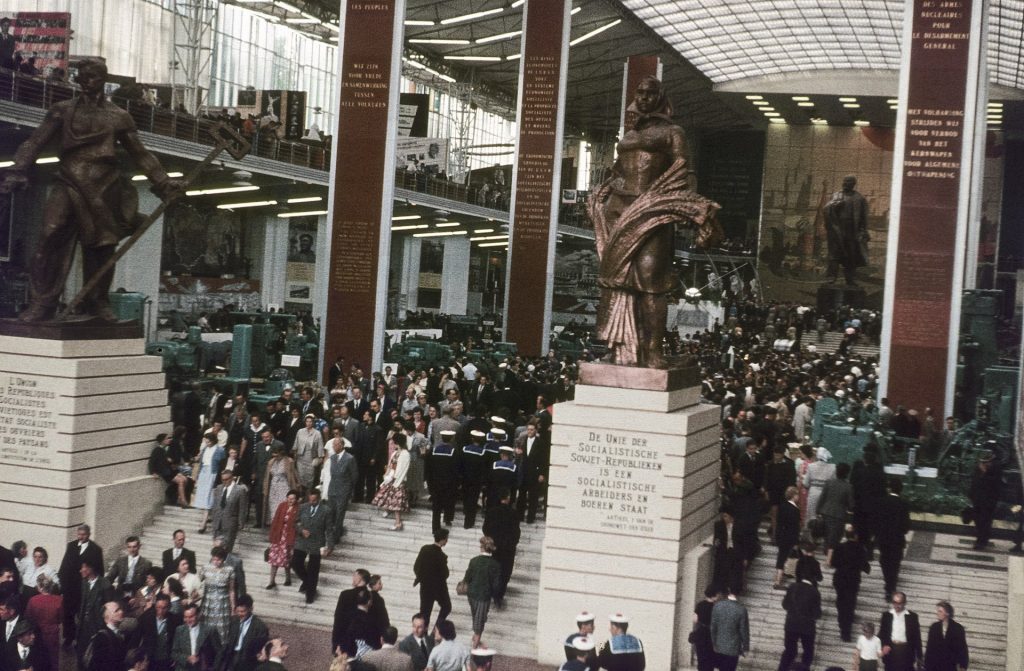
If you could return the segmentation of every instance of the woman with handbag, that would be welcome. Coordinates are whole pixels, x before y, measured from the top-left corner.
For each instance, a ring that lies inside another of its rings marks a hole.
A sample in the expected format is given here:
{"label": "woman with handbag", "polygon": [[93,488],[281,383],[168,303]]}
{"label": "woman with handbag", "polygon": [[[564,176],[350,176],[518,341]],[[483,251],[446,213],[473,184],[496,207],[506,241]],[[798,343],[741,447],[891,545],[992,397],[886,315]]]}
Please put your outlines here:
{"label": "woman with handbag", "polygon": [[291,572],[290,565],[296,538],[296,532],[295,523],[298,518],[299,510],[298,502],[299,494],[297,490],[293,489],[288,492],[285,500],[278,505],[271,526],[269,537],[270,545],[266,553],[266,559],[270,565],[270,580],[265,589],[276,589],[276,576],[279,568],[285,568],[285,586],[291,586]]}
{"label": "woman with handbag", "polygon": [[480,645],[480,640],[487,620],[490,604],[493,597],[501,591],[501,573],[500,566],[493,556],[496,546],[493,540],[487,536],[482,536],[480,540],[480,554],[470,561],[463,579],[457,586],[457,593],[467,595],[472,615],[473,634],[471,647],[475,649]]}
{"label": "woman with handbag", "polygon": [[410,456],[406,448],[406,437],[404,433],[398,432],[391,437],[391,442],[394,449],[384,480],[373,499],[371,503],[383,511],[383,517],[387,517],[391,512],[395,512],[395,523],[391,530],[398,531],[403,529],[401,514],[409,510],[408,496],[405,487],[410,465]]}

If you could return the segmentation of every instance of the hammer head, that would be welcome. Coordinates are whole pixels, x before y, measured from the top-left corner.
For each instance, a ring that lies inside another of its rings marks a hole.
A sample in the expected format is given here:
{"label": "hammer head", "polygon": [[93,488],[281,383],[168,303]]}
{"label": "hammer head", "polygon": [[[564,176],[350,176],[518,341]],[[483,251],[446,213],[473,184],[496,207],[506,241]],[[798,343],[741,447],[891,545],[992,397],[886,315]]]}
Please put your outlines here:
{"label": "hammer head", "polygon": [[218,123],[209,128],[209,132],[217,146],[221,147],[231,155],[235,160],[240,160],[249,153],[252,144],[230,126],[223,123]]}

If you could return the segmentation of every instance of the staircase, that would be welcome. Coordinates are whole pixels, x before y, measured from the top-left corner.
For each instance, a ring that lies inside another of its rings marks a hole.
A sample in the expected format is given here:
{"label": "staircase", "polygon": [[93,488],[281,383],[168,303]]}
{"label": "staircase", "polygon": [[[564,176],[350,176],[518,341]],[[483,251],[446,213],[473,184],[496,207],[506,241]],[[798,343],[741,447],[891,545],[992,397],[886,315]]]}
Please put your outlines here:
{"label": "staircase", "polygon": [[[971,670],[992,671],[1005,669],[1007,598],[1006,550],[1010,544],[1003,542],[995,551],[971,552],[969,539],[951,535],[911,532],[906,560],[902,564],[898,589],[906,593],[909,608],[917,613],[921,623],[923,644],[927,642],[927,629],[935,619],[935,603],[945,599],[954,606],[957,620],[966,628]],[[762,553],[753,563],[747,575],[746,592],[739,600],[749,609],[751,652],[739,662],[740,671],[775,671],[782,653],[784,614],[781,605],[785,592],[773,590],[775,549],[761,532]],[[841,641],[836,617],[835,594],[831,586],[832,570],[825,565],[823,555],[819,553],[824,579],[821,586],[823,617],[819,620],[813,669],[820,671],[829,667],[851,668],[854,644]],[[871,563],[871,574],[863,576],[854,628],[855,641],[862,621],[873,621],[878,626],[881,614],[887,607],[878,559]]]}
{"label": "staircase", "polygon": [[[830,354],[836,351],[844,338],[844,334],[839,332],[824,332],[824,341],[819,343],[816,331],[809,331],[804,333],[802,341],[804,345],[814,345],[818,353],[825,354]],[[880,355],[880,347],[871,343],[862,335],[858,342],[850,348],[851,353],[863,357],[872,357],[877,360]]]}
{"label": "staircase", "polygon": [[[367,504],[350,504],[346,518],[346,533],[332,555],[322,561],[318,599],[308,606],[295,578],[291,587],[283,587],[283,569],[278,573],[276,590],[265,590],[271,568],[263,560],[268,530],[245,529],[238,536],[234,550],[243,560],[248,592],[254,597],[256,614],[270,623],[277,622],[325,630],[323,646],[327,651],[338,593],[351,587],[351,574],[359,567],[382,576],[384,587],[382,591],[391,621],[402,637],[408,632],[412,615],[419,609],[419,589],[413,587],[413,564],[421,546],[432,542],[430,509],[422,506],[404,516],[404,531],[390,531],[394,519],[383,519],[377,509]],[[523,524],[515,569],[505,598],[506,608],[501,612],[492,606],[482,641],[506,657],[536,658],[535,629],[539,587],[540,553],[545,524],[533,525]],[[167,506],[142,535],[143,555],[153,560],[170,546],[174,529],[184,529],[187,535],[186,546],[195,551],[200,565],[207,564],[212,543],[210,534],[196,534],[201,517],[200,511]],[[449,541],[445,548],[451,575],[448,582],[453,608],[451,616],[460,638],[468,642],[471,632],[471,615],[466,597],[456,595],[455,586],[463,576],[470,559],[478,554],[482,514],[474,530],[462,529],[462,513],[457,510]],[[432,621],[439,610],[435,604]]]}

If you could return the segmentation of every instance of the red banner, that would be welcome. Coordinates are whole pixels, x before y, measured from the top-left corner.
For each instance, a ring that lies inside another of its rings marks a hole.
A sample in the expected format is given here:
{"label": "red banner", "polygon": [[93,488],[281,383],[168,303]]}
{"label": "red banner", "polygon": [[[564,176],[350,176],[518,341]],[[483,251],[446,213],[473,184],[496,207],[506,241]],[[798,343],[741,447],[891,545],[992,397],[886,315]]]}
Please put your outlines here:
{"label": "red banner", "polygon": [[58,12],[19,12],[11,14],[0,14],[0,21],[6,19],[11,22],[10,26],[0,31],[0,65],[7,67],[15,65],[25,73],[49,77],[57,67],[67,73],[69,45],[71,30],[70,24],[71,14]]}
{"label": "red banner", "polygon": [[914,0],[909,59],[909,87],[905,98],[907,107],[902,164],[893,168],[902,171],[898,237],[895,272],[891,313],[891,331],[886,393],[893,403],[923,411],[927,406],[938,412],[944,411],[950,328],[957,329],[959,324],[951,323],[952,292],[959,290],[955,268],[956,247],[960,182],[963,176],[962,161],[971,161],[962,150],[965,134],[973,132],[964,125],[971,37],[972,0]]}
{"label": "red banner", "polygon": [[565,28],[569,18],[567,0],[530,0],[524,8],[524,31],[520,73],[520,92],[518,116],[519,135],[513,192],[514,201],[510,264],[506,286],[506,340],[517,343],[520,353],[532,356],[543,355],[547,350],[550,321],[552,241],[557,214],[553,201],[560,186],[562,119],[561,101],[568,48]]}
{"label": "red banner", "polygon": [[383,311],[378,304],[381,235],[389,235],[390,205],[384,210],[385,180],[393,181],[393,174],[385,174],[387,159],[394,156],[394,143],[388,139],[389,118],[398,112],[389,108],[396,9],[405,5],[398,0],[377,0],[373,2],[346,0],[341,7],[345,15],[341,59],[340,101],[333,181],[333,202],[330,241],[331,255],[322,354],[325,361],[343,355],[347,361],[360,364],[368,375],[383,346]]}

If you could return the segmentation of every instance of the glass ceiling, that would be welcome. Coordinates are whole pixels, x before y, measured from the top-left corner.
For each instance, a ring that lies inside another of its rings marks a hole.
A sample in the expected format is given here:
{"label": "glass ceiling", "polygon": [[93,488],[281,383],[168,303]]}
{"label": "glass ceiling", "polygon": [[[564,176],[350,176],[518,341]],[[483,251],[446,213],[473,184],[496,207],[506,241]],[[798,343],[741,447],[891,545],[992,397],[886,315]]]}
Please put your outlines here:
{"label": "glass ceiling", "polygon": [[[854,69],[899,70],[904,1],[900,0],[623,0],[623,4],[661,36],[715,83],[750,77],[823,69]],[[1022,41],[1024,37],[1024,0],[991,0],[989,21],[989,74],[992,82],[1016,88],[1024,88]]]}

